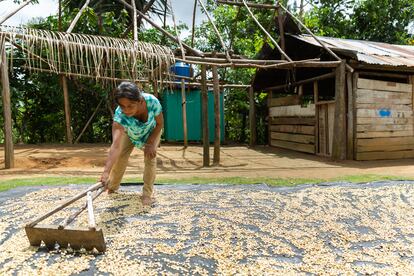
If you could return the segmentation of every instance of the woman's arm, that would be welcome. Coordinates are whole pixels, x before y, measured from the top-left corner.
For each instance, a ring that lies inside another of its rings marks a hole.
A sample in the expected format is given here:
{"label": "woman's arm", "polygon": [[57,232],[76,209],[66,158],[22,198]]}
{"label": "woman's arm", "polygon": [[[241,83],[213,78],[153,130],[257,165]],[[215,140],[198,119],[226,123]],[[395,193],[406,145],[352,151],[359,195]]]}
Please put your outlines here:
{"label": "woman's arm", "polygon": [[157,146],[155,143],[157,138],[160,134],[162,130],[164,123],[163,114],[162,112],[157,116],[155,117],[156,125],[146,142],[144,149],[144,154],[151,159],[155,158],[156,154]]}
{"label": "woman's arm", "polygon": [[113,122],[112,127],[112,139],[113,139],[107,159],[105,165],[104,170],[100,178],[100,181],[105,184],[105,188],[107,185],[109,175],[113,165],[119,157],[120,151],[121,138],[123,134],[124,130],[122,126],[118,123],[117,122]]}

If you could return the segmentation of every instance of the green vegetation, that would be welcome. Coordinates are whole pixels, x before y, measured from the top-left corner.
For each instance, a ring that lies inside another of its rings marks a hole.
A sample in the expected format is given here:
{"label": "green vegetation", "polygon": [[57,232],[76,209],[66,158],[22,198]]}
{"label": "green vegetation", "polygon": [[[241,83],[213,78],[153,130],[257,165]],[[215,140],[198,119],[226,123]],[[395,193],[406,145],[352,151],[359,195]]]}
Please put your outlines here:
{"label": "green vegetation", "polygon": [[[232,185],[257,184],[264,184],[272,186],[293,186],[305,184],[316,184],[326,182],[341,182],[364,183],[378,181],[383,181],[412,180],[414,179],[394,176],[386,176],[366,174],[367,175],[357,175],[345,176],[337,178],[328,179],[298,178],[259,178],[237,177],[208,178],[196,177],[181,179],[176,179],[160,178],[155,183],[164,184],[228,184]],[[89,184],[91,185],[96,182],[96,178],[90,177],[43,177],[41,178],[19,179],[13,179],[0,181],[0,192],[9,190],[14,188],[28,186],[53,186],[73,184]],[[135,178],[125,178],[122,183],[136,183],[141,181]]]}

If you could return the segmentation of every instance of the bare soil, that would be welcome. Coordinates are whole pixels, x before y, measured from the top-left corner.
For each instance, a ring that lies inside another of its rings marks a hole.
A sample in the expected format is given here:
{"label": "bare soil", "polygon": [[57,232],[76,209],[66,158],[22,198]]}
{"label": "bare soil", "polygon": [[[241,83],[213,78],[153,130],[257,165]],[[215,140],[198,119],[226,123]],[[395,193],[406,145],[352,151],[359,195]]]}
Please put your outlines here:
{"label": "bare soil", "polygon": [[[374,174],[391,176],[414,177],[414,159],[379,161],[353,161],[333,162],[328,158],[263,146],[250,147],[242,146],[222,146],[221,151],[221,160],[219,165],[207,167],[202,166],[203,158],[201,146],[189,146],[186,150],[180,145],[163,145],[158,150],[158,179],[182,179],[194,177],[214,178],[219,177],[251,177],[294,178],[320,178],[327,179],[349,175]],[[40,145],[15,145],[15,169],[4,169],[4,147],[0,148],[0,179],[23,178],[54,176],[94,176],[98,178],[103,168],[110,145],[98,144],[58,145],[44,144]],[[125,177],[140,177],[143,169],[143,151],[135,149],[131,155]],[[212,163],[213,150],[211,146],[211,162]]]}

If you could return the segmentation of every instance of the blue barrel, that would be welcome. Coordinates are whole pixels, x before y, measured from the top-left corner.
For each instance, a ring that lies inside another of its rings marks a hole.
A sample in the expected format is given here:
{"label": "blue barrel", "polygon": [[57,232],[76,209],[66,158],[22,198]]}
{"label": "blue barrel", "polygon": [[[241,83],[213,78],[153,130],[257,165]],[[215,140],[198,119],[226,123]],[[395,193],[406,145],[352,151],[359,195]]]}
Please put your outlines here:
{"label": "blue barrel", "polygon": [[[190,65],[183,62],[176,62],[175,65],[171,66],[171,71],[177,76],[191,77],[191,69]],[[178,79],[176,80],[180,80],[182,79]]]}

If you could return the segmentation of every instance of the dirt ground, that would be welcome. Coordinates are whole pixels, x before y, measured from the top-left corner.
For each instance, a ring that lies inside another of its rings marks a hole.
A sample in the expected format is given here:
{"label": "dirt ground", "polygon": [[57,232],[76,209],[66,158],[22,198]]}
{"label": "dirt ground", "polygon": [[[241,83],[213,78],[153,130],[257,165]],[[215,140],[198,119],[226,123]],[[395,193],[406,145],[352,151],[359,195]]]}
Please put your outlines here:
{"label": "dirt ground", "polygon": [[[264,146],[251,147],[241,146],[222,146],[221,151],[221,161],[219,166],[202,167],[203,158],[202,153],[204,149],[200,146],[191,146],[184,150],[181,145],[161,145],[158,154],[158,179],[183,179],[193,177],[213,178],[218,177],[261,177],[284,178],[321,178],[326,179],[349,175],[373,174],[414,178],[414,159],[383,161],[353,161],[333,162],[327,158]],[[4,169],[4,148],[0,147],[0,179],[25,178],[53,176],[94,176],[98,178],[103,168],[108,151],[109,145],[86,144],[74,145],[40,145],[15,145],[15,169]],[[133,150],[125,177],[141,177],[143,166],[143,153],[139,150]],[[211,148],[211,160],[213,155],[213,148]]]}

